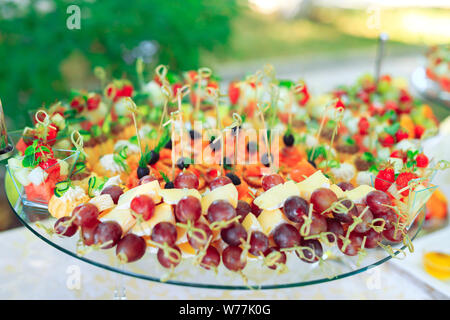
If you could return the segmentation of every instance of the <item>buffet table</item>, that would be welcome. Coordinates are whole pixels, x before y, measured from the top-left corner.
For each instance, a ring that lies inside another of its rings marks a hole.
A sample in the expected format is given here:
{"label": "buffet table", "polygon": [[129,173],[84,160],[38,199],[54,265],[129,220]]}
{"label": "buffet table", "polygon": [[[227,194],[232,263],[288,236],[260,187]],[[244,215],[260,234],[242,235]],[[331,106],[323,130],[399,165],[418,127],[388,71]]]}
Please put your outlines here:
{"label": "buffet table", "polygon": [[123,282],[126,288],[128,299],[448,299],[449,297],[411,277],[390,261],[369,271],[348,278],[311,286],[287,289],[252,291],[213,290],[182,287],[150,282],[116,274],[90,265],[69,256],[48,245],[39,239],[26,229],[22,227],[0,233],[0,239],[3,249],[0,254],[0,299],[112,299],[116,283]]}

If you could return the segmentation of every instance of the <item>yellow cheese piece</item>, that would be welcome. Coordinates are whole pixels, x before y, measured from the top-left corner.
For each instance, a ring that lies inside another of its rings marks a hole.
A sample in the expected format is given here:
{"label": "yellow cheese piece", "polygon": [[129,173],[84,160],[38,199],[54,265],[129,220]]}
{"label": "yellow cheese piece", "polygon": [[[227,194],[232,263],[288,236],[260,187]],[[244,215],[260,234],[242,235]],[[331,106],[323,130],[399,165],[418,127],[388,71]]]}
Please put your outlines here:
{"label": "yellow cheese piece", "polygon": [[190,189],[184,188],[186,189],[160,189],[159,194],[161,196],[162,196],[164,202],[168,204],[175,205],[183,198],[189,196],[193,196],[201,200],[201,195],[198,190],[194,189]]}
{"label": "yellow cheese piece", "polygon": [[159,181],[155,180],[136,187],[129,190],[122,194],[119,198],[118,204],[118,208],[125,209],[130,207],[131,202],[135,196],[144,194],[149,196],[153,199],[155,203],[159,203],[161,200],[161,196],[159,195],[160,189]]}
{"label": "yellow cheese piece", "polygon": [[135,225],[136,221],[131,212],[131,209],[121,209],[117,207],[116,207],[108,213],[101,218],[100,217],[100,221],[104,222],[105,221],[114,221],[118,223],[121,227],[124,234],[126,233]]}
{"label": "yellow cheese piece", "polygon": [[330,186],[330,189],[335,193],[338,198],[343,198],[345,197],[345,193],[344,192],[338,185],[334,184]]}
{"label": "yellow cheese piece", "polygon": [[361,202],[361,201],[367,194],[376,189],[370,186],[366,185],[361,185],[349,191],[345,191],[344,193],[346,198],[347,198],[355,202]]}
{"label": "yellow cheese piece", "polygon": [[175,219],[173,211],[171,205],[166,203],[162,203],[155,207],[155,212],[151,219],[150,219],[139,224],[135,224],[132,230],[132,232],[140,236],[145,235],[150,235],[152,230],[155,225],[161,222],[169,222],[175,224]]}
{"label": "yellow cheese piece", "polygon": [[260,231],[262,232],[263,230],[258,220],[254,214],[250,213],[248,213],[242,223],[243,227],[245,228],[247,232],[252,231]]}
{"label": "yellow cheese piece", "polygon": [[284,183],[277,185],[266,191],[256,198],[255,198],[254,202],[259,208],[269,210],[274,210],[279,208],[283,206],[285,200],[291,196],[298,196],[300,194],[295,182],[291,181],[288,181]]}
{"label": "yellow cheese piece", "polygon": [[100,213],[101,212],[108,209],[113,208],[115,205],[110,195],[108,194],[104,194],[95,197],[90,200],[89,203],[91,203],[95,205],[98,209]]}
{"label": "yellow cheese piece", "polygon": [[208,208],[211,203],[216,200],[223,200],[227,201],[235,208],[237,207],[238,197],[238,192],[234,184],[228,184],[217,188],[204,195],[201,202],[202,204],[202,208],[203,214],[206,214]]}
{"label": "yellow cheese piece", "polygon": [[263,210],[257,219],[261,226],[262,230],[265,234],[269,236],[272,231],[279,225],[283,223],[286,223],[287,221],[280,209],[276,209],[274,210]]}
{"label": "yellow cheese piece", "polygon": [[326,188],[330,186],[330,182],[328,178],[324,176],[322,172],[319,170],[304,180],[298,183],[297,182],[297,187],[302,197],[309,201],[311,195],[316,189],[324,187]]}

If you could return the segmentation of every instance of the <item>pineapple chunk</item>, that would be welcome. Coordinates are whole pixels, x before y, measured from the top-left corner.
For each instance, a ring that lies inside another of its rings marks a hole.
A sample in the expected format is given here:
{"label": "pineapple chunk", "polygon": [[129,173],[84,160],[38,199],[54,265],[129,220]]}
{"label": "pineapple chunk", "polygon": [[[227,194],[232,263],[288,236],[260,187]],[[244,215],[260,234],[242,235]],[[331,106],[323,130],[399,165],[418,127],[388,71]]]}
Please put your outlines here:
{"label": "pineapple chunk", "polygon": [[367,194],[376,189],[370,186],[366,185],[361,185],[357,187],[356,188],[349,191],[345,191],[344,193],[346,197],[347,198],[357,203],[361,203]]}
{"label": "pineapple chunk", "polygon": [[316,189],[324,187],[327,188],[330,186],[330,182],[328,178],[326,178],[320,170],[319,170],[304,180],[296,184],[302,197],[309,201],[310,198],[312,193]]}
{"label": "pineapple chunk", "polygon": [[235,209],[238,201],[238,192],[234,184],[229,184],[225,185],[217,188],[204,195],[201,201],[203,214],[206,214],[208,208],[211,203],[216,200],[223,200],[228,201]]}
{"label": "pineapple chunk", "polygon": [[269,210],[274,210],[279,208],[283,206],[285,200],[291,196],[299,196],[299,191],[294,181],[287,181],[286,183],[280,184],[275,186],[263,193],[254,200],[254,202],[259,208]]}
{"label": "pineapple chunk", "polygon": [[121,227],[124,235],[126,233],[135,225],[136,221],[131,212],[131,209],[123,209],[116,207],[108,213],[101,218],[100,217],[100,221],[104,222],[105,221],[114,221],[118,223]]}
{"label": "pineapple chunk", "polygon": [[140,236],[145,235],[150,235],[152,230],[155,225],[161,222],[169,222],[175,224],[175,219],[171,205],[164,203],[159,204],[161,205],[156,206],[154,214],[150,220],[142,222],[140,225],[137,224],[133,226],[132,232]]}
{"label": "pineapple chunk", "polygon": [[344,192],[338,185],[334,184],[330,186],[330,189],[335,193],[338,198],[343,198],[345,197],[345,193]]}
{"label": "pineapple chunk", "polygon": [[250,213],[248,213],[242,223],[243,227],[245,228],[247,232],[254,231],[260,231],[262,232],[263,230],[258,220],[254,214]]}
{"label": "pineapple chunk", "polygon": [[113,208],[115,205],[110,195],[108,194],[104,194],[95,197],[90,200],[89,203],[91,203],[95,205],[98,209],[100,213],[101,212],[108,209]]}
{"label": "pineapple chunk", "polygon": [[183,198],[189,196],[193,196],[201,200],[201,195],[198,190],[194,189],[188,189],[184,188],[186,189],[160,189],[159,194],[161,196],[162,196],[164,202],[171,205],[175,205]]}
{"label": "pineapple chunk", "polygon": [[281,211],[282,210],[276,209],[274,210],[263,210],[257,219],[264,233],[269,236],[272,231],[279,225],[283,223],[287,223],[288,222]]}
{"label": "pineapple chunk", "polygon": [[159,182],[156,180],[136,187],[129,190],[122,194],[119,198],[118,205],[117,207],[121,209],[130,209],[130,204],[134,197],[138,195],[143,195],[143,194],[147,195],[151,197],[155,203],[159,203],[161,200],[161,196],[159,195],[160,189]]}

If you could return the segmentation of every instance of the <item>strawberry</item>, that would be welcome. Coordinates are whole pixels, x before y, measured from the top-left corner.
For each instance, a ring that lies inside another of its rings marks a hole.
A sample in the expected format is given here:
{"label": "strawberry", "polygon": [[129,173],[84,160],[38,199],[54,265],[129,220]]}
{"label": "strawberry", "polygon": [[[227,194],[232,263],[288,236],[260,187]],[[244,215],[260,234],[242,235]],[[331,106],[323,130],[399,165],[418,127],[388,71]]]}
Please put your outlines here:
{"label": "strawberry", "polygon": [[388,110],[392,110],[396,112],[397,114],[399,109],[399,108],[398,104],[394,101],[390,101],[390,100],[385,102],[385,109]]}
{"label": "strawberry", "polygon": [[238,103],[240,95],[240,89],[235,82],[231,82],[229,85],[229,88],[228,93],[230,101],[232,105],[236,105]]}
{"label": "strawberry", "polygon": [[381,134],[379,140],[382,146],[385,147],[392,147],[390,146],[394,145],[395,141],[394,137],[390,135],[385,133],[386,134]]}
{"label": "strawberry", "polygon": [[425,131],[425,128],[421,125],[416,125],[414,129],[415,138],[418,139],[420,139]]}
{"label": "strawberry", "polygon": [[208,83],[207,86],[207,87],[215,89],[218,89],[218,84],[216,83],[218,82],[212,81]]}
{"label": "strawberry", "polygon": [[47,145],[40,143],[39,142],[36,148],[36,151],[34,155],[36,160],[40,159],[39,161],[53,157],[53,152],[51,148]]}
{"label": "strawberry", "polygon": [[399,129],[396,133],[395,135],[396,137],[397,142],[399,142],[405,139],[408,139],[409,136],[407,132],[406,132],[401,129]]}
{"label": "strawberry", "polygon": [[411,96],[406,89],[402,89],[401,88],[400,93],[399,101],[403,103],[409,103],[413,101],[412,97]]}
{"label": "strawberry", "polygon": [[[408,186],[409,182],[414,179],[418,178],[419,177],[415,174],[411,172],[403,172],[398,175],[396,181],[398,191]],[[401,194],[404,196],[408,196],[409,194],[409,189],[405,189]]]}
{"label": "strawberry", "polygon": [[335,106],[336,109],[340,108],[344,108],[345,110],[345,106],[344,104],[340,98],[338,98],[338,99]]}
{"label": "strawberry", "polygon": [[160,86],[162,86],[162,83],[158,75],[155,75],[153,80]]}
{"label": "strawberry", "polygon": [[417,154],[416,161],[417,167],[422,168],[426,168],[428,166],[429,162],[429,161],[428,157],[424,154],[423,153],[418,155]]}
{"label": "strawberry", "polygon": [[94,110],[98,109],[99,105],[101,101],[101,96],[97,94],[92,94],[94,95],[90,95],[87,101],[87,109],[91,111]]}
{"label": "strawberry", "polygon": [[306,84],[304,84],[299,92],[300,93],[302,97],[300,98],[298,102],[301,106],[305,106],[308,101],[309,101],[310,97],[310,95],[307,87]]}
{"label": "strawberry", "polygon": [[365,91],[361,91],[357,93],[357,97],[365,103],[369,103],[370,101],[370,97],[369,93],[368,93]]}
{"label": "strawberry", "polygon": [[393,168],[390,165],[384,169],[379,171],[376,177],[374,185],[377,190],[380,190],[386,192],[395,180],[395,173]]}
{"label": "strawberry", "polygon": [[82,96],[78,96],[74,98],[73,99],[70,104],[71,108],[75,109],[78,112],[82,112],[85,106],[85,101],[83,97]]}
{"label": "strawberry", "polygon": [[182,84],[180,83],[175,83],[175,85],[174,83],[172,87],[173,95],[176,96],[177,96],[178,90],[182,88]]}
{"label": "strawberry", "polygon": [[406,162],[407,158],[407,156],[405,152],[401,150],[395,150],[391,153],[390,157],[394,158],[398,158],[403,160],[404,164]]}
{"label": "strawberry", "polygon": [[367,135],[368,133],[369,127],[369,123],[367,118],[365,117],[361,117],[358,123],[359,133],[362,135]]}
{"label": "strawberry", "polygon": [[121,90],[121,96],[124,97],[131,97],[133,93],[134,89],[132,84],[128,84],[128,83],[124,85]]}

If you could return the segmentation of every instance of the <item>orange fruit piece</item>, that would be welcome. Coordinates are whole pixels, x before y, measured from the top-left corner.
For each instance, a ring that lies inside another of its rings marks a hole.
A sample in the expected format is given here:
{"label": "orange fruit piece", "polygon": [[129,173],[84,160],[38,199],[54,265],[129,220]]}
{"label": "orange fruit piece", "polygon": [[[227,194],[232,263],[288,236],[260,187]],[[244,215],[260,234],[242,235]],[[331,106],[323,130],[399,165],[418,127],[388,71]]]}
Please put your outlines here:
{"label": "orange fruit piece", "polygon": [[441,280],[446,280],[450,279],[450,254],[439,252],[428,252],[423,255],[423,260],[425,271],[434,277]]}

